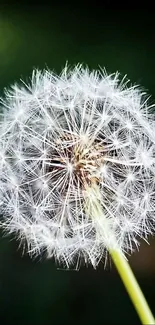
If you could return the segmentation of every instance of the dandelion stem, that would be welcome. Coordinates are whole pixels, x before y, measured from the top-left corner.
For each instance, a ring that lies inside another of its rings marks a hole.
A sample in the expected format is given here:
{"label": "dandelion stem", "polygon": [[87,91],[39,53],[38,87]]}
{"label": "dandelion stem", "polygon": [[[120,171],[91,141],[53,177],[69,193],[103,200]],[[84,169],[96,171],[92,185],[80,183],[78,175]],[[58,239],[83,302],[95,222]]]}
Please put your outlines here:
{"label": "dandelion stem", "polygon": [[155,320],[149,307],[147,302],[135,277],[131,269],[129,264],[120,250],[111,250],[109,251],[114,263],[121,278],[132,301],[135,308],[141,320],[142,324],[147,324],[147,325],[151,324],[151,325],[155,324]]}
{"label": "dandelion stem", "polygon": [[[115,237],[115,232],[109,219],[104,215],[102,207],[102,199],[100,193],[99,187],[96,183],[92,183],[91,187],[86,187],[87,198],[85,198],[86,205],[85,206],[85,210],[88,216],[91,216],[93,220],[98,226],[98,233],[102,234],[102,235],[107,241],[107,247],[114,263],[121,278],[131,299],[136,310],[139,316],[142,323],[143,324],[151,325],[155,324],[155,320],[148,305],[146,300],[136,279],[123,253],[119,248],[117,244],[117,241]],[[110,241],[107,239],[110,238]]]}

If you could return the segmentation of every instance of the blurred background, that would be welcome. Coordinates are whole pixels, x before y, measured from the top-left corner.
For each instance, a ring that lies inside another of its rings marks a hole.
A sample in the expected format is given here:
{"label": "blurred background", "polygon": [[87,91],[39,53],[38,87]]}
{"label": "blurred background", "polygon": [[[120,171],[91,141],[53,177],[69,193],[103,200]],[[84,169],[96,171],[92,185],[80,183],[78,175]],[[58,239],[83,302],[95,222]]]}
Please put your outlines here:
{"label": "blurred background", "polygon": [[[154,13],[141,6],[140,10],[122,6],[113,8],[111,2],[105,1],[102,7],[96,0],[94,5],[89,4],[84,1],[80,3],[64,4],[53,2],[49,5],[45,3],[32,4],[24,1],[8,4],[0,0],[0,93],[3,94],[3,89],[21,78],[25,80],[30,76],[33,68],[49,68],[59,73],[68,60],[68,64],[82,63],[87,64],[90,68],[105,67],[109,73],[119,71],[122,75],[127,74],[132,83],[141,84],[151,96],[151,101],[155,101],[155,26]],[[66,271],[59,269],[53,260],[37,260],[33,261],[27,256],[22,256],[22,249],[18,248],[18,243],[10,237],[3,238],[1,235],[0,244],[0,324],[9,325],[14,323],[23,325],[92,324],[140,324],[139,320],[117,273],[111,262],[105,266],[103,261],[96,270],[84,266],[78,271]],[[155,315],[155,240],[150,237],[150,246],[143,242],[138,253],[136,252],[128,259],[152,310]]]}

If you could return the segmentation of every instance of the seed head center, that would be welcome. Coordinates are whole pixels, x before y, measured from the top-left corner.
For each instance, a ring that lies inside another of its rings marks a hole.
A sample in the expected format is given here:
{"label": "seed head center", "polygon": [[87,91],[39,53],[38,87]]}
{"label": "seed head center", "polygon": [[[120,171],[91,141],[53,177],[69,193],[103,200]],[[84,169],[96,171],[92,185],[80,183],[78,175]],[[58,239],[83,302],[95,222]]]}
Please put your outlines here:
{"label": "seed head center", "polygon": [[[89,139],[83,139],[75,137],[74,140],[70,135],[66,134],[62,139],[57,140],[57,149],[58,147],[57,156],[57,163],[58,161],[57,167],[59,170],[66,166],[67,170],[72,177],[75,184],[79,183],[82,188],[93,183],[93,182],[98,183],[100,180],[100,175],[99,171],[103,165],[104,159],[104,147],[102,142],[98,140],[92,141]],[[58,155],[60,151],[60,156]],[[60,167],[58,166],[60,162]]]}

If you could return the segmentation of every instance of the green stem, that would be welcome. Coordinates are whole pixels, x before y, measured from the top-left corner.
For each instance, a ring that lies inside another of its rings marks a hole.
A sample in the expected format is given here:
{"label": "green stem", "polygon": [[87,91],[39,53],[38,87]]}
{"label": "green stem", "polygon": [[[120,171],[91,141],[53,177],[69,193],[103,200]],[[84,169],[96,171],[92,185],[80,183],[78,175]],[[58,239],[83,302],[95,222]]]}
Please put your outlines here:
{"label": "green stem", "polygon": [[151,325],[155,324],[155,320],[152,314],[145,298],[130,267],[124,256],[122,252],[118,247],[116,238],[115,237],[115,232],[113,228],[112,221],[105,217],[102,208],[102,200],[99,189],[96,183],[92,183],[90,187],[86,185],[85,210],[87,214],[93,221],[95,225],[99,237],[103,237],[103,240],[107,243],[107,247],[115,265],[122,280],[130,297],[137,312],[143,324]]}
{"label": "green stem", "polygon": [[114,263],[123,282],[129,295],[138,314],[141,320],[142,324],[152,325],[155,324],[155,320],[153,316],[145,298],[141,290],[133,273],[129,265],[121,251],[117,250],[111,250],[109,251]]}

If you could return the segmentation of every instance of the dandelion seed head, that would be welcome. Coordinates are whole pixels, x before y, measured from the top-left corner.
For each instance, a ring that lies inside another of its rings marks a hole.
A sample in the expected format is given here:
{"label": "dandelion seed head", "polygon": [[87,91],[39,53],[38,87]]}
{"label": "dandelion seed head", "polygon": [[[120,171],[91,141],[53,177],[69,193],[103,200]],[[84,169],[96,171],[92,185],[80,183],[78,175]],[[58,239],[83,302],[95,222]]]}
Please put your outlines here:
{"label": "dandelion seed head", "polygon": [[0,132],[0,199],[1,227],[8,233],[15,233],[19,241],[27,243],[27,251],[32,256],[41,256],[45,251],[47,258],[54,257],[59,263],[63,263],[68,267],[82,259],[96,267],[99,262],[109,249],[119,249],[123,252],[131,252],[138,244],[139,238],[145,238],[154,231],[155,199],[155,150],[154,119],[145,93],[137,86],[129,86],[129,82],[125,78],[121,79],[118,73],[108,75],[105,70],[91,71],[80,64],[71,69],[65,67],[59,76],[50,71],[44,71],[34,70],[30,82],[26,84],[15,85],[5,91],[5,97],[0,101],[3,111]]}

